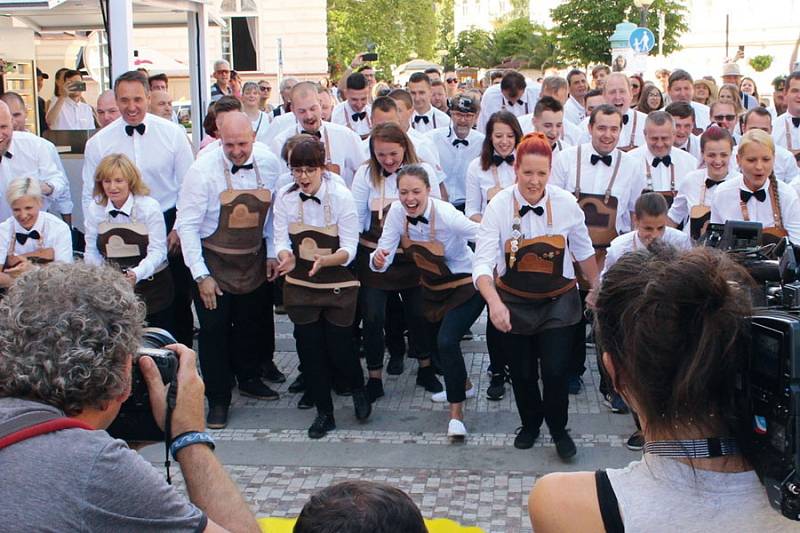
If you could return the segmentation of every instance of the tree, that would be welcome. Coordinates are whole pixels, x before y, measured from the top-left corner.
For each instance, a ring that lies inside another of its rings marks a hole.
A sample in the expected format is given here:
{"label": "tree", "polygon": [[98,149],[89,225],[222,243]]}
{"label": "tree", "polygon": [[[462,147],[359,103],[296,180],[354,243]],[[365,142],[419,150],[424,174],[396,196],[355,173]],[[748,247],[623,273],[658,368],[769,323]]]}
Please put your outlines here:
{"label": "tree", "polygon": [[453,53],[454,61],[460,66],[465,67],[490,68],[498,63],[497,56],[495,52],[494,39],[490,33],[480,29],[470,29],[462,32],[458,35]]}
{"label": "tree", "polygon": [[545,68],[553,66],[560,66],[557,56],[554,35],[541,25],[531,23],[527,16],[507,22],[494,32],[495,54],[501,61],[509,59],[521,61],[534,68]]}
{"label": "tree", "polygon": [[[593,0],[568,0],[552,10],[551,14],[558,37],[558,46],[562,60],[584,64],[599,63],[611,64],[610,46],[608,39],[614,31],[617,24],[624,21],[639,21],[641,11],[633,5],[633,0],[607,0],[600,2]],[[679,36],[688,29],[685,19],[687,9],[681,2],[673,0],[655,0],[648,10],[647,24],[657,36],[658,13],[665,13],[665,21],[663,51],[665,55],[680,49]]]}
{"label": "tree", "polygon": [[454,32],[454,0],[437,0],[436,5],[438,33],[437,52],[446,52],[440,59],[444,70],[453,70],[455,67],[455,61],[454,52],[456,42]]}

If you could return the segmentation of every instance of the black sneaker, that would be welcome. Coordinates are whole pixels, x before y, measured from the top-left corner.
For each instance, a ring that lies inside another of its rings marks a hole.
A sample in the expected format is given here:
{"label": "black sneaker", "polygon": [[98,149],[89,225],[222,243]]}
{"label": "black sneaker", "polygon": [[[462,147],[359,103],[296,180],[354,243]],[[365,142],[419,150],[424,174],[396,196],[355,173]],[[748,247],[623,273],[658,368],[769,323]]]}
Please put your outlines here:
{"label": "black sneaker", "polygon": [[270,362],[262,367],[262,371],[261,373],[262,377],[268,381],[275,383],[282,383],[286,381],[286,376],[276,367],[274,363]]}
{"label": "black sneaker", "polygon": [[352,396],[356,418],[360,421],[364,421],[370,416],[372,409],[371,403],[364,388],[363,388],[353,391]]}
{"label": "black sneaker", "polygon": [[523,426],[519,426],[516,431],[517,435],[514,441],[514,447],[518,449],[530,449],[534,444],[539,435],[539,430]]}
{"label": "black sneaker", "polygon": [[332,388],[335,394],[339,396],[352,396],[353,392],[349,384],[341,379],[333,379]]}
{"label": "black sneaker", "polygon": [[221,429],[227,426],[229,406],[225,405],[210,405],[207,417],[207,427],[211,429]]}
{"label": "black sneaker", "polygon": [[637,430],[632,434],[626,442],[626,446],[629,450],[636,451],[641,451],[644,447],[645,443],[645,439],[641,431]]}
{"label": "black sneaker", "polygon": [[334,418],[332,413],[319,413],[308,431],[309,438],[314,439],[319,439],[326,436],[327,432],[336,429]]}
{"label": "black sneaker", "polygon": [[431,365],[426,367],[420,367],[418,373],[416,380],[416,384],[425,388],[426,391],[433,393],[442,392],[444,388],[440,381],[436,377],[434,369]]}
{"label": "black sneaker", "polygon": [[559,458],[563,461],[565,461],[575,456],[577,451],[574,442],[568,433],[565,432],[561,435],[553,438]]}
{"label": "black sneaker", "polygon": [[239,381],[239,391],[242,395],[264,400],[275,400],[279,399],[279,394],[262,382],[260,378],[253,378],[243,382]]}
{"label": "black sneaker", "polygon": [[613,413],[618,414],[627,414],[629,411],[629,409],[625,402],[619,394],[615,392],[605,393],[603,402]]}
{"label": "black sneaker", "polygon": [[292,393],[296,393],[305,391],[306,387],[304,376],[301,372],[296,379],[290,384],[288,388],[288,392]]}
{"label": "black sneaker", "polygon": [[308,391],[306,391],[299,400],[297,404],[298,409],[305,410],[313,408],[315,404],[313,399]]}
{"label": "black sneaker", "polygon": [[487,399],[493,401],[499,401],[503,399],[505,394],[505,386],[506,378],[504,374],[493,374],[487,391]]}
{"label": "black sneaker", "polygon": [[384,391],[381,378],[369,378],[366,385],[366,391],[367,397],[371,403],[375,402],[379,398],[384,396]]}
{"label": "black sneaker", "polygon": [[390,356],[386,369],[386,370],[389,375],[401,375],[404,370],[404,356]]}

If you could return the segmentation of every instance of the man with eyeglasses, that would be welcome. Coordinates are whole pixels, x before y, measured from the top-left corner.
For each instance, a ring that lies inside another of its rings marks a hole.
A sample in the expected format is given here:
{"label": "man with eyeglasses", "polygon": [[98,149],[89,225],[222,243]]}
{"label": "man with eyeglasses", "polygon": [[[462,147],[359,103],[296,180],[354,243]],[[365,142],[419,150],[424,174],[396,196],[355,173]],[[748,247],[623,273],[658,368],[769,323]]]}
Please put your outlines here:
{"label": "man with eyeglasses", "polygon": [[259,101],[259,108],[263,111],[267,113],[273,113],[274,109],[269,100],[270,100],[272,88],[269,82],[265,80],[260,80],[258,83],[260,96]]}
{"label": "man with eyeglasses", "polygon": [[445,74],[445,81],[447,93],[447,97],[450,98],[454,96],[458,93],[459,80],[455,72],[451,71],[447,71]]}
{"label": "man with eyeglasses", "polygon": [[719,102],[719,101],[712,104],[710,108],[711,121],[723,129],[726,129],[734,136],[737,123],[737,116],[734,105],[728,102]]}
{"label": "man with eyeglasses", "polygon": [[215,61],[213,76],[216,81],[211,87],[211,101],[215,102],[223,96],[232,94],[232,88],[230,83],[231,69],[230,64],[225,59],[222,59]]}

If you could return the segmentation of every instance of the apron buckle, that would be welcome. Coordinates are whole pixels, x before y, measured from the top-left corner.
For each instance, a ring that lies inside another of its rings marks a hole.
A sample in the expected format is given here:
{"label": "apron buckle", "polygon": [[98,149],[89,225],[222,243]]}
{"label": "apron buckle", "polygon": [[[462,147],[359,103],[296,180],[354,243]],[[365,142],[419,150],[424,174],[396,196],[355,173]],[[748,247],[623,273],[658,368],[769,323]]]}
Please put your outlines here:
{"label": "apron buckle", "polygon": [[337,287],[333,289],[333,293],[337,295],[339,295],[341,292],[341,288]]}

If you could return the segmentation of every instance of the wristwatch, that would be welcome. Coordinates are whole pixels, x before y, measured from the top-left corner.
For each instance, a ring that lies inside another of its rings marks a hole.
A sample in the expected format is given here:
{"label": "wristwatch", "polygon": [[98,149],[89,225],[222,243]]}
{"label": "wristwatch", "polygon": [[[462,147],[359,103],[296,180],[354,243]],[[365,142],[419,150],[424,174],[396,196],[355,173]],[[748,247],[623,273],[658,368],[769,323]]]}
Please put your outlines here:
{"label": "wristwatch", "polygon": [[211,277],[210,276],[209,274],[203,274],[205,275],[201,275],[195,278],[194,281],[199,284],[204,280],[207,278]]}

